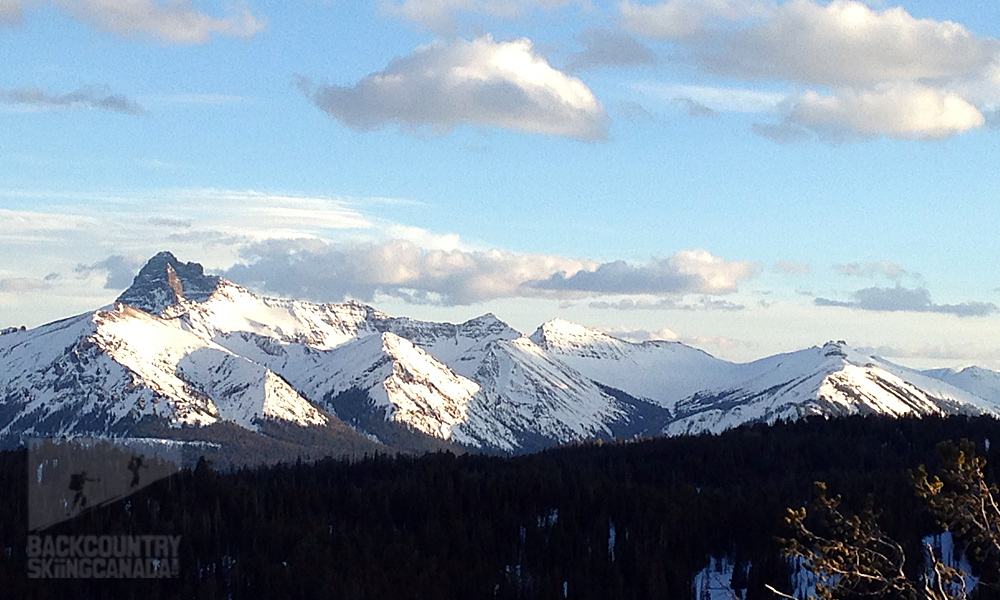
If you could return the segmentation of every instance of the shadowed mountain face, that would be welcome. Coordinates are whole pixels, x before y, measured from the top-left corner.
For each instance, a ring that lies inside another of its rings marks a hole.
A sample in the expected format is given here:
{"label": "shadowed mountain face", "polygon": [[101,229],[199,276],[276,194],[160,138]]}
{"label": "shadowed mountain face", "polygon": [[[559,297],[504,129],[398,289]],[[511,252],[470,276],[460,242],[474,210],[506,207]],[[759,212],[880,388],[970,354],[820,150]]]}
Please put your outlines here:
{"label": "shadowed mountain face", "polygon": [[989,371],[919,372],[853,350],[841,341],[738,365],[677,342],[631,343],[581,325],[553,318],[528,337],[489,314],[458,324],[426,322],[388,315],[358,302],[316,303],[263,297],[222,278],[205,274],[201,265],[181,262],[169,252],[160,252],[145,265],[112,309],[100,310],[28,330],[0,333],[0,446],[14,445],[26,437],[74,435],[161,436],[217,431],[241,432],[232,439],[271,438],[280,430],[284,440],[307,439],[312,457],[327,439],[352,448],[420,451],[424,448],[459,447],[481,452],[520,453],[587,439],[717,432],[744,424],[820,415],[829,417],[858,414],[915,415],[966,414],[1000,415],[1000,376]]}
{"label": "shadowed mountain face", "polygon": [[182,300],[201,302],[209,298],[219,285],[220,280],[218,276],[205,275],[202,265],[192,262],[182,263],[172,253],[165,251],[157,254],[149,260],[136,276],[132,285],[117,298],[116,302],[129,305],[153,314],[160,314],[165,308]]}

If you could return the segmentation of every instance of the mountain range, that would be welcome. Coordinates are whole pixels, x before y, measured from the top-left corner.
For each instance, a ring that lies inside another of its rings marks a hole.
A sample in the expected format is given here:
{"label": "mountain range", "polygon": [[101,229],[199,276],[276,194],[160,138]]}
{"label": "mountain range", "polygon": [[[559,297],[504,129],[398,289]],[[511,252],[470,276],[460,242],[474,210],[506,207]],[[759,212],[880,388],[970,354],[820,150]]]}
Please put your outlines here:
{"label": "mountain range", "polygon": [[582,440],[717,432],[743,424],[813,416],[970,414],[1000,416],[1000,373],[977,367],[917,371],[860,352],[839,341],[746,363],[733,363],[675,341],[629,342],[563,319],[552,319],[527,336],[489,314],[458,324],[428,322],[390,316],[360,302],[318,303],[263,297],[163,251],[150,259],[112,306],[30,329],[9,327],[0,336],[0,447],[18,446],[29,438],[85,435],[148,439],[256,452],[253,462],[304,454],[311,456],[448,449],[505,454],[523,453]]}

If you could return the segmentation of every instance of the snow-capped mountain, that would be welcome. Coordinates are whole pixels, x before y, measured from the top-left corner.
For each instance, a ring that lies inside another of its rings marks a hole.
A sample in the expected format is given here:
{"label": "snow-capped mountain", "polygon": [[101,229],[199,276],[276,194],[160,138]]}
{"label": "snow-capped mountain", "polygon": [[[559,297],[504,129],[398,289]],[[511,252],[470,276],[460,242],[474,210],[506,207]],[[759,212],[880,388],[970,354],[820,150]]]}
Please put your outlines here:
{"label": "snow-capped mountain", "polygon": [[921,373],[857,351],[840,342],[830,342],[822,346],[770,357],[737,366],[737,376],[732,384],[698,392],[677,404],[673,420],[665,430],[667,434],[696,433],[705,431],[718,432],[741,424],[799,418],[812,415],[832,416],[876,414],[895,416],[912,416],[958,414],[985,414],[1000,416],[1000,397],[983,398]]}
{"label": "snow-capped mountain", "polygon": [[924,370],[923,374],[945,382],[981,398],[1000,399],[1000,373],[977,366],[969,366],[961,369],[940,369]]}
{"label": "snow-capped mountain", "polygon": [[543,324],[531,335],[531,339],[551,355],[593,380],[672,410],[677,402],[699,391],[728,385],[739,376],[739,365],[713,357],[707,353],[679,342],[667,341],[650,341],[635,343],[617,339],[600,331],[560,319],[554,319]]}
{"label": "snow-capped mountain", "polygon": [[722,360],[678,342],[631,343],[568,321],[553,319],[526,337],[489,313],[461,324],[435,323],[390,316],[358,302],[316,303],[264,297],[164,252],[152,257],[113,306],[28,330],[7,329],[0,336],[0,445],[10,445],[31,436],[86,434],[127,436],[154,429],[164,436],[222,425],[263,436],[281,432],[330,432],[359,452],[451,444],[491,452],[517,453],[583,439],[717,431],[740,424],[805,416],[880,413],[893,415],[959,413],[1000,415],[1000,375],[989,371],[919,372],[864,355],[839,342],[741,365]]}

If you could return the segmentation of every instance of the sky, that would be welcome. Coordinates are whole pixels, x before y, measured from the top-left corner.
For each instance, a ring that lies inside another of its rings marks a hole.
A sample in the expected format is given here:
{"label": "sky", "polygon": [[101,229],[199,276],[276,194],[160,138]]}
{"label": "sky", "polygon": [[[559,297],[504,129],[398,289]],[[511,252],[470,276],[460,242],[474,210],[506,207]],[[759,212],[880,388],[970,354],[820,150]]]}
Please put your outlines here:
{"label": "sky", "polygon": [[723,358],[742,362],[839,339],[909,367],[978,365],[1000,369],[1000,5],[978,1],[722,0],[295,0],[0,0],[0,327],[33,326],[109,305],[151,255],[164,249],[266,295],[318,301],[361,300],[393,315],[460,322],[490,311],[526,334],[548,319],[560,316],[631,340],[676,339]]}

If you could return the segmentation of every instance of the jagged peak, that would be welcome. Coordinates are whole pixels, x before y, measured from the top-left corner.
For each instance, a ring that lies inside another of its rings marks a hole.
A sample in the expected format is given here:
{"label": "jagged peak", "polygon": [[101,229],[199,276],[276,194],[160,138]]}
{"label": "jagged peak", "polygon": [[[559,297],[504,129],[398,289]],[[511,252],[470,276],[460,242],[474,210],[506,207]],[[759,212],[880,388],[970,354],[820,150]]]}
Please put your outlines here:
{"label": "jagged peak", "polygon": [[116,302],[129,305],[153,314],[160,314],[168,307],[182,300],[201,302],[208,299],[219,286],[222,280],[219,276],[205,275],[201,264],[192,262],[182,263],[170,251],[162,251],[150,258],[135,277],[131,286],[120,295]]}

